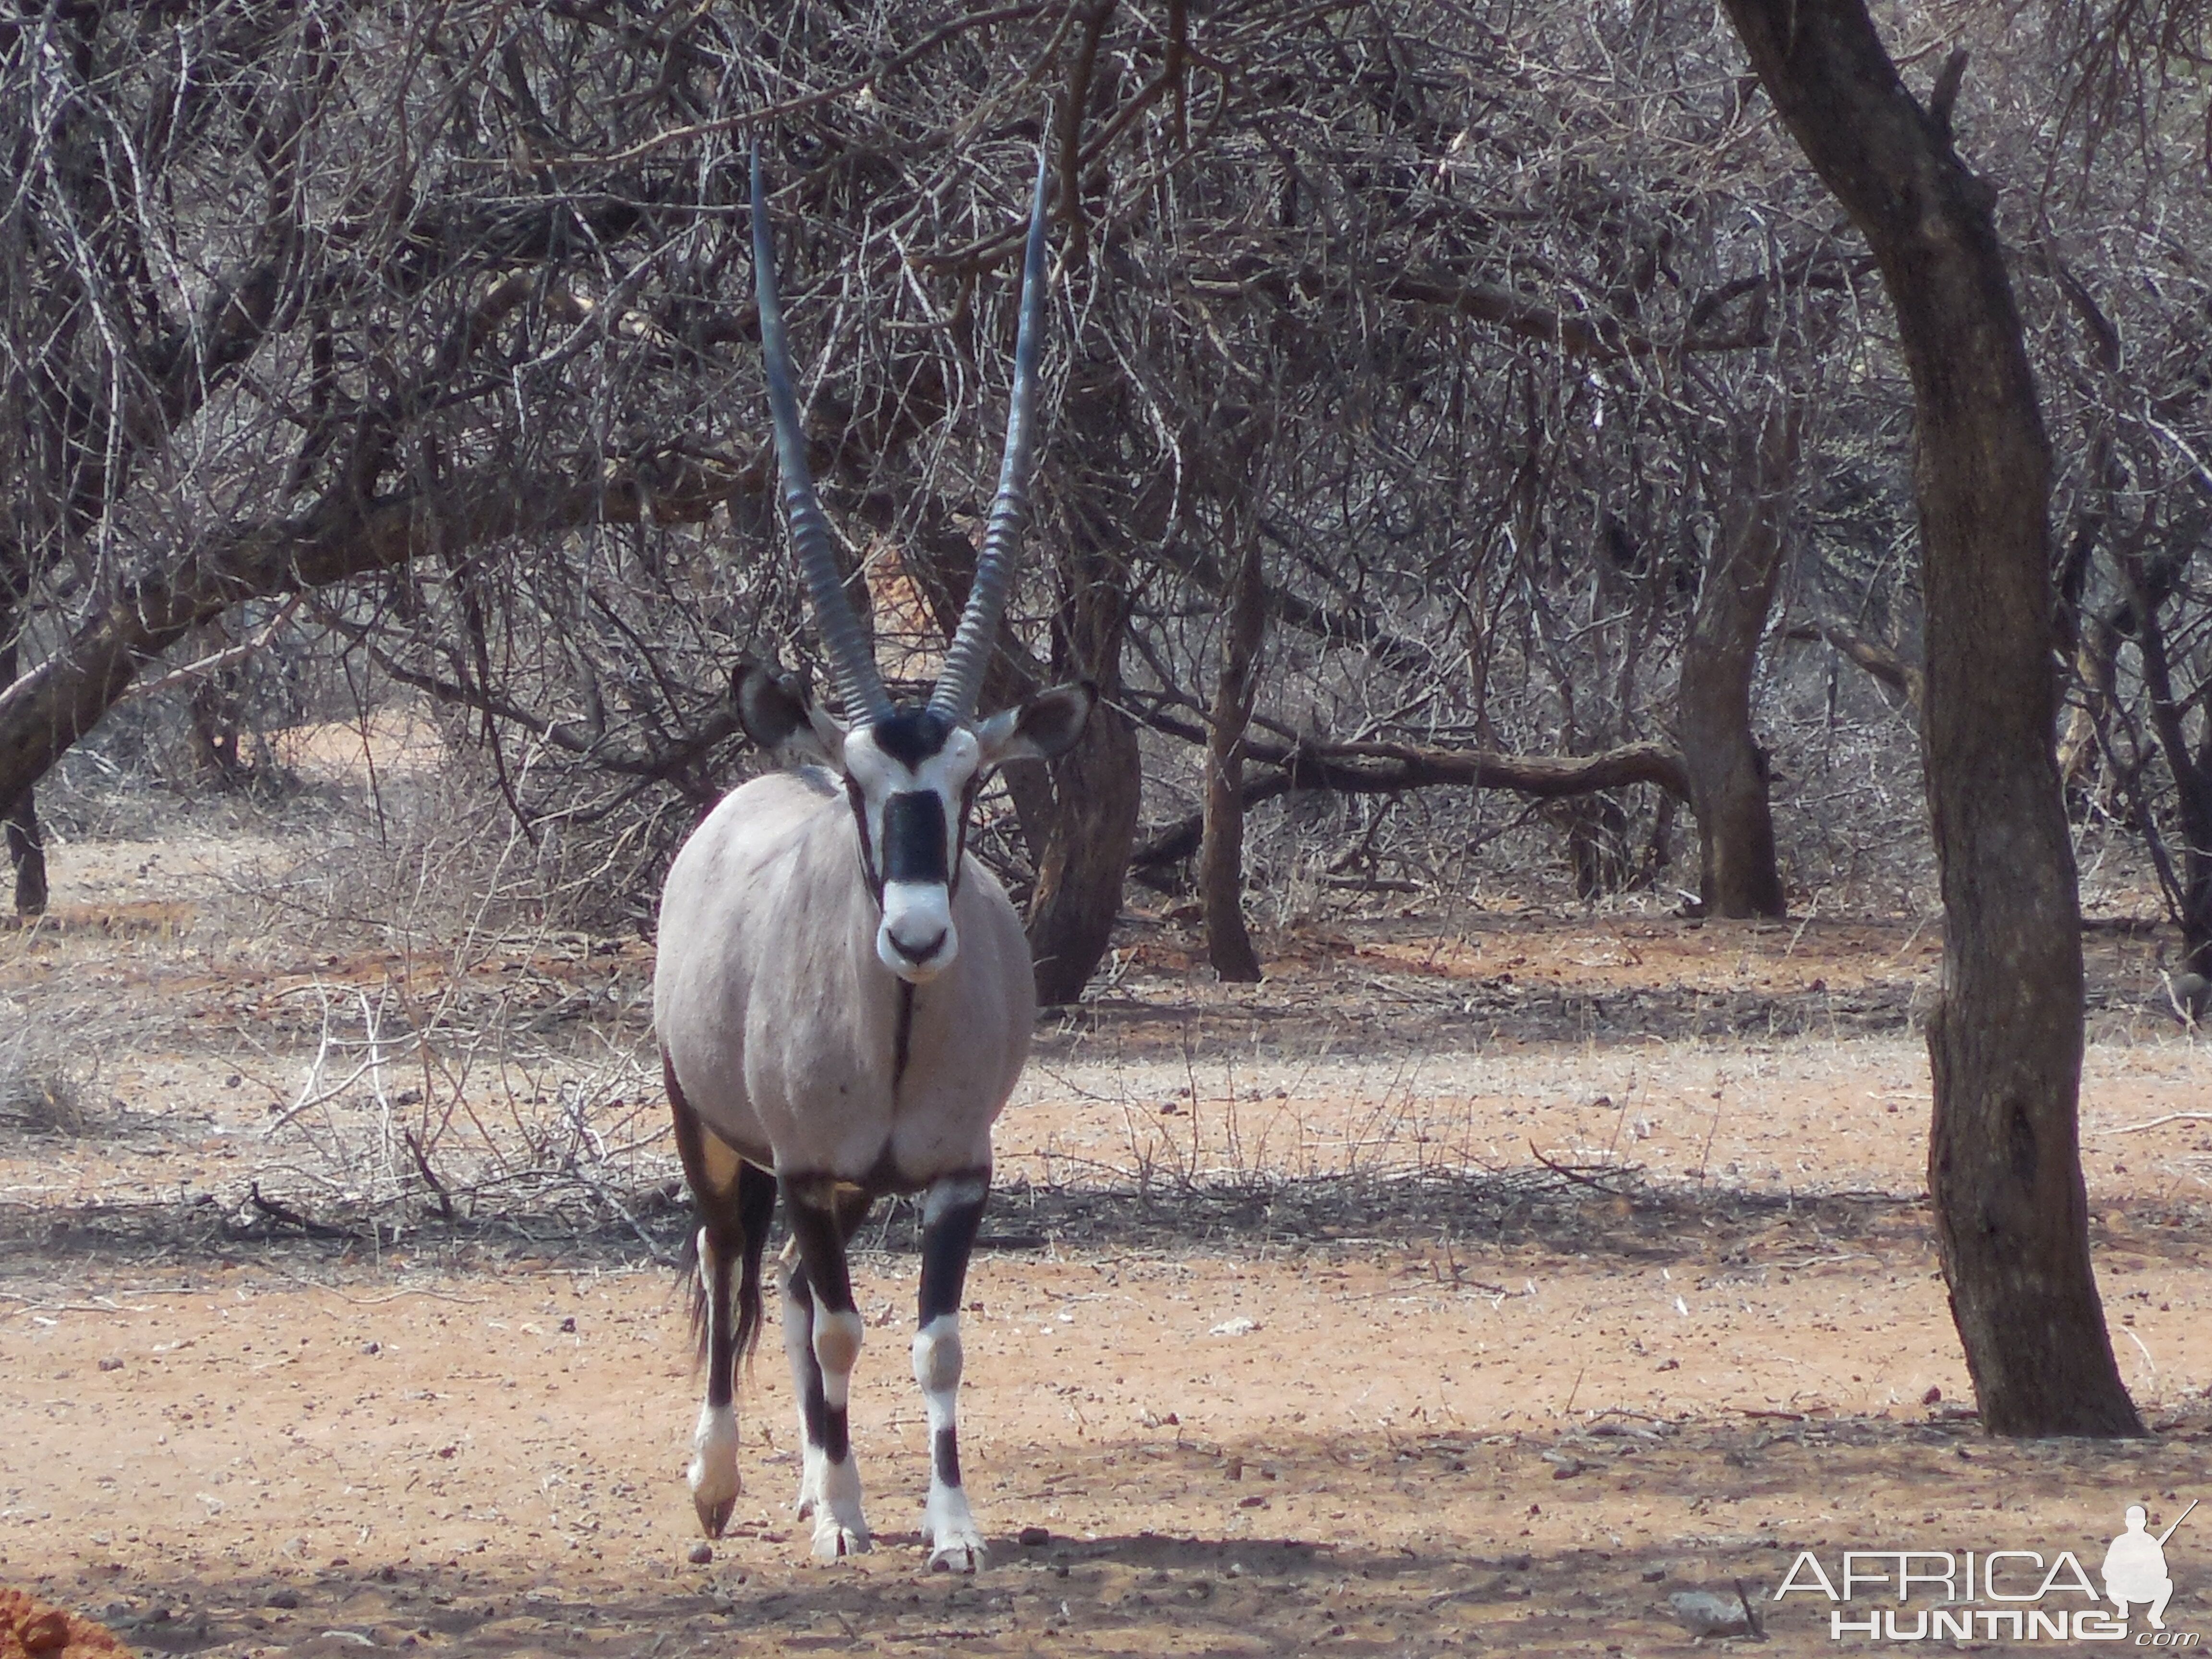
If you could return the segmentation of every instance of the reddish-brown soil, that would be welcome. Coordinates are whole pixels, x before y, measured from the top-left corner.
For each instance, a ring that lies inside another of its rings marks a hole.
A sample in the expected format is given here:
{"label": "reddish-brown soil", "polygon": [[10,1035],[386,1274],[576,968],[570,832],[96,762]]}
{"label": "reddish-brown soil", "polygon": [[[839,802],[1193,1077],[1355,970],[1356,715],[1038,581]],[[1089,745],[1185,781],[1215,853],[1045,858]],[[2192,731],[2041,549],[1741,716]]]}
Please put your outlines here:
{"label": "reddish-brown soil", "polygon": [[128,1651],[112,1632],[90,1620],[14,1590],[0,1589],[0,1659],[96,1659],[97,1656],[121,1655]]}
{"label": "reddish-brown soil", "polygon": [[[732,1532],[703,1562],[681,1474],[697,1398],[665,1185],[673,1170],[641,1024],[650,952],[635,941],[286,922],[261,899],[285,850],[234,836],[59,849],[54,919],[0,939],[0,1064],[15,1066],[0,1152],[0,1582],[106,1623],[148,1653],[337,1655],[390,1646],[473,1654],[1194,1653],[1686,1652],[1706,1607],[1750,1591],[1771,1652],[1836,1651],[1825,1598],[1769,1598],[1804,1549],[1836,1572],[1841,1551],[2073,1551],[2093,1576],[2131,1502],[2160,1530],[2212,1488],[2212,1127],[2205,1049],[2162,1006],[2155,933],[2094,933],[2084,1142],[2098,1263],[2122,1372],[2157,1434],[2138,1443],[1991,1443],[1977,1431],[1921,1192],[1929,1085],[1917,1028],[1940,956],[1932,927],[1871,921],[1705,927],[1659,915],[1397,917],[1279,935],[1260,988],[1211,985],[1171,924],[1139,927],[1095,1005],[1047,1025],[1000,1139],[1001,1191],[970,1283],[963,1461],[995,1556],[973,1580],[927,1575],[917,1540],[927,1439],[906,1353],[915,1267],[904,1212],[866,1232],[856,1279],[869,1326],[853,1414],[878,1549],[837,1568],[814,1566],[786,1505],[797,1479],[787,1376],[771,1332],[746,1389],[744,1493]],[[2174,1632],[2212,1631],[2212,1504],[2169,1541]]]}

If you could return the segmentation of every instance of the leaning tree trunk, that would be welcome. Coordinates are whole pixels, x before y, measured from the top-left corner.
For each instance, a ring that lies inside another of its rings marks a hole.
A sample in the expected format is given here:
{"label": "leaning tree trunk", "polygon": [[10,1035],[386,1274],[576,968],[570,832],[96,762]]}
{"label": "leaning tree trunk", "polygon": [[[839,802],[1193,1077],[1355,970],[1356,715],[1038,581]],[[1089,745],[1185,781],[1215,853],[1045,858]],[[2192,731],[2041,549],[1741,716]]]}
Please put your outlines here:
{"label": "leaning tree trunk", "polygon": [[1200,860],[1200,886],[1209,960],[1222,981],[1257,983],[1262,973],[1243,915],[1244,821],[1243,779],[1246,740],[1255,702],[1258,658],[1264,632],[1265,615],[1260,536],[1243,513],[1232,508],[1224,512],[1224,524],[1240,541],[1206,750],[1203,834]]}
{"label": "leaning tree trunk", "polygon": [[1771,409],[1757,437],[1741,431],[1729,472],[1730,501],[1701,587],[1684,653],[1679,688],[1682,744],[1700,842],[1700,892],[1705,913],[1727,918],[1781,917],[1787,908],[1777,860],[1765,755],[1753,737],[1749,692],[1780,571],[1789,496],[1795,474],[1800,422],[1798,404],[1790,399]]}
{"label": "leaning tree trunk", "polygon": [[1968,171],[1953,148],[1948,119],[1966,60],[1954,52],[1923,111],[1906,92],[1860,0],[1726,0],[1759,76],[1798,143],[1869,241],[1894,308],[1917,405],[1916,489],[1921,520],[1927,660],[1924,761],[1947,920],[1944,986],[1929,1027],[1934,1092],[1929,1177],[1950,1302],[1987,1431],[2009,1435],[2117,1435],[2142,1432],[2115,1363],[2091,1267],[2077,1120],[2083,993],[2076,884],[2054,755],[2053,599],[2049,556],[2050,456],[2018,315],[1995,229],[1993,189]]}

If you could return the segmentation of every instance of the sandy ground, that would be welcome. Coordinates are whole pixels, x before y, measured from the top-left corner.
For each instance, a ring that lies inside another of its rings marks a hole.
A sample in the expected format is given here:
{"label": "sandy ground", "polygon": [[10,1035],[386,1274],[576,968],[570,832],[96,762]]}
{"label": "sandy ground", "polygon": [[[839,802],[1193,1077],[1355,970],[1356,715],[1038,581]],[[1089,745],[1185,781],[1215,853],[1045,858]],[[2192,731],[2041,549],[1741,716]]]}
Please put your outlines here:
{"label": "sandy ground", "polygon": [[[2150,1120],[2206,1109],[2206,1050],[2157,1006],[2157,933],[2094,933],[2084,1143],[2100,1273],[2122,1371],[2156,1435],[2136,1443],[1991,1443],[1975,1425],[1921,1194],[1929,1085],[1915,1019],[1930,997],[1939,941],[1924,925],[1844,920],[1755,929],[1643,916],[1396,918],[1279,936],[1261,988],[1211,985],[1171,924],[1138,927],[1096,1005],[1040,1029],[1036,1061],[1000,1132],[1000,1191],[969,1288],[963,1461],[994,1561],[973,1580],[925,1573],[917,1532],[927,1438],[906,1357],[915,1267],[904,1212],[865,1234],[856,1282],[870,1327],[853,1413],[878,1550],[835,1569],[813,1565],[786,1505],[797,1480],[788,1379],[772,1332],[748,1385],[738,1522],[703,1562],[682,1476],[698,1387],[670,1249],[680,1233],[655,1081],[638,1054],[649,951],[637,941],[475,932],[430,943],[270,923],[283,843],[233,836],[64,848],[49,925],[0,939],[0,1055],[15,1080],[0,1156],[0,1582],[104,1620],[148,1653],[348,1654],[367,1646],[503,1653],[1200,1653],[1680,1652],[1748,1593],[1768,1651],[1824,1652],[1878,1640],[1829,1620],[1926,1611],[1929,1591],[1772,1595],[1807,1550],[1832,1578],[1843,1552],[2018,1552],[2006,1585],[2027,1591],[2070,1550],[2093,1578],[2130,1503],[2161,1530],[2212,1489],[2212,1123]],[[2171,1632],[2212,1632],[2212,1507],[2172,1534]],[[2047,1645],[1997,1619],[1973,1645]],[[2087,1607],[2063,1582],[2033,1608]]]}

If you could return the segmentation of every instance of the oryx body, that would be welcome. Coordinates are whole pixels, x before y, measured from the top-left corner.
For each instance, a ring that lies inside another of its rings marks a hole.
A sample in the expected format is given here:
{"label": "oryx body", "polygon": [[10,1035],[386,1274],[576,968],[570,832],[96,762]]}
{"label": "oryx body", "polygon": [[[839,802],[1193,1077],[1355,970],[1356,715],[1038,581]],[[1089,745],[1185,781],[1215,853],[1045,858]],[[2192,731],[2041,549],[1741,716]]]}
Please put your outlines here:
{"label": "oryx body", "polygon": [[991,872],[968,857],[951,900],[959,951],[950,969],[920,985],[900,979],[878,959],[877,901],[861,879],[858,825],[842,787],[811,771],[768,775],[731,793],[696,832],[669,872],[663,899],[654,1003],[661,1045],[691,1112],[733,1152],[767,1169],[790,1168],[879,1193],[921,1191],[943,1173],[988,1168],[991,1127],[1019,1078],[1036,1008],[1027,942],[1013,908]]}
{"label": "oryx body", "polygon": [[964,848],[967,817],[981,781],[998,763],[1058,755],[1079,736],[1093,697],[1083,686],[1048,690],[1018,708],[979,721],[974,707],[1019,544],[1042,283],[1043,173],[1033,202],[1006,466],[978,560],[972,596],[927,706],[892,703],[839,580],[830,532],[807,477],[756,160],[753,228],[765,365],[793,543],[841,691],[843,722],[805,702],[788,680],[747,665],[733,684],[743,725],[763,748],[798,752],[818,767],[755,780],[721,801],[677,855],[662,897],[654,988],[655,1020],[681,1156],[699,1214],[700,1299],[708,1376],[689,1479],[703,1527],[719,1536],[739,1490],[733,1366],[758,1329],[762,1251],[779,1194],[791,1229],[782,1318],[805,1447],[798,1505],[814,1518],[813,1553],[827,1560],[869,1547],[847,1421],[848,1384],[863,1334],[847,1273],[846,1246],[871,1204],[884,1194],[924,1194],[920,1316],[912,1355],[931,1426],[932,1474],[924,1526],[933,1565],[973,1570],[985,1552],[961,1486],[957,1428],[962,1286],[990,1183],[990,1130],[1020,1075],[1036,1008],[1030,962],[1023,928],[1000,884]]}

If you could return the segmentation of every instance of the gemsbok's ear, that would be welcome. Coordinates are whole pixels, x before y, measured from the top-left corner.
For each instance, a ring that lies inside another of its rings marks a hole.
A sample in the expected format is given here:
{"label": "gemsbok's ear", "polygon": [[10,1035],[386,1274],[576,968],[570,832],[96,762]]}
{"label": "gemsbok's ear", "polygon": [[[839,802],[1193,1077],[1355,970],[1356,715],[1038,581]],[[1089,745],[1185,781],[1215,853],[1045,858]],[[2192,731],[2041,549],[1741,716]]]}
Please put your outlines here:
{"label": "gemsbok's ear", "polygon": [[732,675],[732,692],[742,727],[757,745],[766,750],[842,771],[842,731],[827,713],[808,701],[795,676],[748,661],[740,664]]}
{"label": "gemsbok's ear", "polygon": [[1097,701],[1097,688],[1088,681],[1046,690],[1017,708],[991,717],[976,729],[982,765],[988,767],[1023,760],[1050,760],[1066,752],[1079,738]]}

